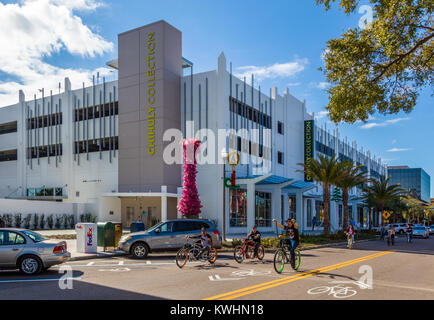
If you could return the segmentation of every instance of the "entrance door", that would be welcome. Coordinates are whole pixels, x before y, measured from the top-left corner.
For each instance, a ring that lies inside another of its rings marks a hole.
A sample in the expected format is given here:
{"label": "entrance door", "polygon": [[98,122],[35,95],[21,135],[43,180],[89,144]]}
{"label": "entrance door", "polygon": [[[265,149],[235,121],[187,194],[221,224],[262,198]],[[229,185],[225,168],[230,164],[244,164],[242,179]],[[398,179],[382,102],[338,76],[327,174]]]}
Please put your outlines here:
{"label": "entrance door", "polygon": [[126,225],[128,226],[132,225],[130,224],[135,221],[134,216],[134,207],[126,207]]}

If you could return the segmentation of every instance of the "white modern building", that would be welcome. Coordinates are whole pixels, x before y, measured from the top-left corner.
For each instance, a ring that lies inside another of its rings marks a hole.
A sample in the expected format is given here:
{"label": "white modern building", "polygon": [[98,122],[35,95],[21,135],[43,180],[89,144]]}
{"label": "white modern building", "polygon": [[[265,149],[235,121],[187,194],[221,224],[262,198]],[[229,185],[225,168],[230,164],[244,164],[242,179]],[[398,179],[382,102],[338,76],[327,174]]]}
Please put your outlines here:
{"label": "white modern building", "polygon": [[[314,114],[308,113],[305,101],[300,101],[289,93],[288,88],[281,94],[275,86],[268,92],[263,91],[253,79],[239,79],[233,75],[223,53],[218,57],[216,70],[193,74],[193,63],[182,57],[182,33],[162,20],[119,35],[118,58],[107,64],[119,71],[119,79],[111,82],[95,78],[91,85],[72,91],[70,80],[65,78],[61,92],[43,90],[32,97],[27,97],[20,91],[17,104],[0,108],[0,197],[0,201],[20,210],[31,210],[32,204],[48,201],[68,206],[73,213],[88,212],[98,216],[99,220],[121,221],[126,227],[133,221],[142,220],[149,226],[156,221],[179,217],[176,206],[182,191],[182,165],[167,162],[167,151],[170,146],[179,145],[180,140],[169,133],[179,131],[185,137],[196,137],[202,141],[201,155],[198,155],[198,189],[203,207],[201,216],[215,221],[228,236],[245,233],[256,223],[262,232],[273,232],[272,219],[282,220],[295,216],[302,230],[312,230],[312,219],[315,215],[319,224],[322,205],[322,190],[300,172],[299,164],[319,154],[333,155],[361,164],[371,177],[387,174],[387,166],[356,144],[340,137],[338,131],[331,132],[315,123]],[[356,188],[350,194],[350,216],[356,221],[367,224],[367,213],[360,201],[360,190]],[[233,151],[237,151],[243,163],[236,166],[237,190],[225,187],[225,178],[230,177],[231,168],[222,157]],[[331,226],[336,231],[342,224],[342,204],[331,202]],[[218,140],[218,132],[223,129],[229,133]]]}

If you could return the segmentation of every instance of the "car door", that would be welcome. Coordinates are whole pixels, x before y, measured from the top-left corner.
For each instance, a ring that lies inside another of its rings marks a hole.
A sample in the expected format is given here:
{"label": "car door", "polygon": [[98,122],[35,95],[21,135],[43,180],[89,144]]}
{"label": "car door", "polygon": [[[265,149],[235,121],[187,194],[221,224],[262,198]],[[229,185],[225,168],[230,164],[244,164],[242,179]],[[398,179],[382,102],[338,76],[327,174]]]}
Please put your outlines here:
{"label": "car door", "polygon": [[17,258],[24,249],[26,242],[24,237],[19,234],[15,232],[9,231],[0,231],[0,267],[7,268],[16,266]]}
{"label": "car door", "polygon": [[194,222],[190,221],[176,221],[175,224],[175,238],[174,247],[179,248],[181,248],[186,242],[187,241],[186,236],[190,236],[195,235],[194,228],[195,230]]}
{"label": "car door", "polygon": [[152,240],[151,239],[153,249],[161,250],[165,249],[169,249],[173,247],[173,244],[175,235],[173,231],[174,223],[175,222],[170,221],[165,223],[164,223],[160,226],[157,228],[160,232],[153,231]]}

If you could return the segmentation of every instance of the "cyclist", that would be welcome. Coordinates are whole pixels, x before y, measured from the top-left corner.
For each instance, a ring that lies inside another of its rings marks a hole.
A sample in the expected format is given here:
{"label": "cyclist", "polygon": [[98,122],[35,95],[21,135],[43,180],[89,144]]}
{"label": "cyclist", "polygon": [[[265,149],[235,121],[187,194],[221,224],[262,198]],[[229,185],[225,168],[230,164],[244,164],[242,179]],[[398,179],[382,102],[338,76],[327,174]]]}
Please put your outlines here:
{"label": "cyclist", "polygon": [[198,254],[197,258],[200,259],[206,251],[209,255],[209,252],[211,248],[212,239],[210,235],[207,232],[205,227],[202,227],[201,230],[201,234],[199,235],[193,236],[189,236],[190,238],[195,239],[200,239],[200,240],[202,247],[202,248]]}
{"label": "cyclist", "polygon": [[277,226],[285,231],[288,238],[284,240],[290,249],[291,262],[291,266],[294,267],[295,265],[295,250],[297,247],[299,243],[299,235],[298,226],[294,219],[288,219],[286,220],[286,224],[285,226],[281,224],[275,219],[271,220],[276,223]]}
{"label": "cyclist", "polygon": [[408,242],[411,242],[413,238],[413,226],[412,224],[408,224],[408,227],[406,231],[407,235],[407,238]]}
{"label": "cyclist", "polygon": [[258,257],[258,250],[261,243],[261,234],[257,229],[257,225],[253,226],[252,231],[247,235],[247,239],[251,239],[254,243],[254,256],[257,257]]}

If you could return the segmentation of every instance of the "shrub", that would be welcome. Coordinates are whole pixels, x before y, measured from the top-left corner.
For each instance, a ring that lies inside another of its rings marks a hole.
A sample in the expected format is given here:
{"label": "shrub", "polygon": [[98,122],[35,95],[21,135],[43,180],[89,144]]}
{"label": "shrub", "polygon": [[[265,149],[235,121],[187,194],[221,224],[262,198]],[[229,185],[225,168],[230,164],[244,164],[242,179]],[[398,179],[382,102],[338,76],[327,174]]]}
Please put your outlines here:
{"label": "shrub", "polygon": [[5,225],[5,227],[8,228],[12,227],[13,221],[13,219],[12,214],[5,214],[4,213],[3,218]]}
{"label": "shrub", "polygon": [[56,229],[60,229],[61,227],[62,220],[62,216],[58,215],[56,215],[55,219],[55,223],[54,225]]}
{"label": "shrub", "polygon": [[[74,229],[75,225],[75,218],[74,214],[69,215],[67,218],[67,222],[69,223],[67,223],[70,229]],[[65,228],[66,226],[66,221],[65,223]]]}
{"label": "shrub", "polygon": [[40,229],[43,229],[41,230],[45,229],[45,223],[46,223],[45,219],[45,215],[43,213],[40,217]]}
{"label": "shrub", "polygon": [[24,228],[26,229],[30,229],[30,224],[32,215],[31,214],[27,214],[27,215],[24,219]]}
{"label": "shrub", "polygon": [[33,225],[34,229],[38,229],[39,225],[39,216],[36,212],[33,217]]}
{"label": "shrub", "polygon": [[22,214],[20,213],[17,214],[16,213],[14,217],[15,221],[15,227],[17,228],[21,228],[22,222]]}
{"label": "shrub", "polygon": [[54,222],[53,215],[49,215],[51,216],[48,216],[47,220],[47,224],[49,229],[53,229]]}

